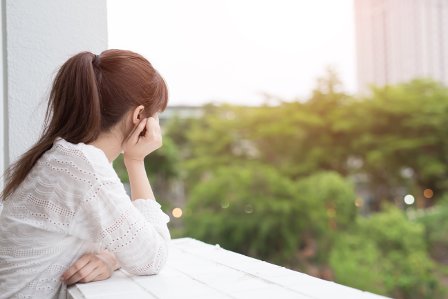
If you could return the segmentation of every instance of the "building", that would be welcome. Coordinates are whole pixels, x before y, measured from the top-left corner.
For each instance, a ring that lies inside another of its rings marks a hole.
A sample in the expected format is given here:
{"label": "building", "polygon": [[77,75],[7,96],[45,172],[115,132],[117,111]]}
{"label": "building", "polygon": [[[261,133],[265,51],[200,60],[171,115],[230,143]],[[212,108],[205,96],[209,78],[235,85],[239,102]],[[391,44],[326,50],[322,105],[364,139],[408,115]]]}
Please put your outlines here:
{"label": "building", "polygon": [[362,93],[367,91],[370,84],[380,86],[399,83],[419,77],[427,77],[448,84],[448,0],[355,0],[355,17],[356,33],[358,91]]}

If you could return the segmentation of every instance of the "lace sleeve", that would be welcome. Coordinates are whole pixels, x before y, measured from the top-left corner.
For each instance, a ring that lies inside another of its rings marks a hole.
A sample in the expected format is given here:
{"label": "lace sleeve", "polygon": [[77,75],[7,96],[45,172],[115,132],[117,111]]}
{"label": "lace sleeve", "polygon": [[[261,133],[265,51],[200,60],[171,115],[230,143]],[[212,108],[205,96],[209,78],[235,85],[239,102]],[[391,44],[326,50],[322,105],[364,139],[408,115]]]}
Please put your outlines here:
{"label": "lace sleeve", "polygon": [[167,225],[170,217],[162,211],[159,203],[154,199],[138,199],[132,202],[126,193],[123,184],[118,180],[110,180],[97,184],[91,191],[79,209],[70,227],[70,233],[84,239],[94,242],[101,242],[103,248],[107,249],[115,254],[122,268],[130,273],[138,275],[148,275],[158,273],[166,262],[168,251],[168,243],[171,238]]}

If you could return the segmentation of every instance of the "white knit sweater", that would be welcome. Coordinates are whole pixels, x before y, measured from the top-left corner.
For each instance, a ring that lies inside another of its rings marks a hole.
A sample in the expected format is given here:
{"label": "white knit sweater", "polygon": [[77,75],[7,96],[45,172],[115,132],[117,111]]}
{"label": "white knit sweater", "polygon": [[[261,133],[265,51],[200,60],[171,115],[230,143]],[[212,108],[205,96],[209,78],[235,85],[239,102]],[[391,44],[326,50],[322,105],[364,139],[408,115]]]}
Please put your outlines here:
{"label": "white knit sweater", "polygon": [[115,254],[122,268],[135,275],[157,274],[166,262],[168,251],[168,243],[171,238],[167,225],[170,220],[168,215],[161,210],[160,205],[155,199],[139,199],[131,201],[111,164],[102,150],[94,146],[82,143],[73,144],[61,138],[57,138],[52,148],[41,157],[21,185],[4,203],[3,210],[0,215],[0,298],[66,298],[66,285],[61,283],[60,277],[66,269],[84,254],[107,249]]}

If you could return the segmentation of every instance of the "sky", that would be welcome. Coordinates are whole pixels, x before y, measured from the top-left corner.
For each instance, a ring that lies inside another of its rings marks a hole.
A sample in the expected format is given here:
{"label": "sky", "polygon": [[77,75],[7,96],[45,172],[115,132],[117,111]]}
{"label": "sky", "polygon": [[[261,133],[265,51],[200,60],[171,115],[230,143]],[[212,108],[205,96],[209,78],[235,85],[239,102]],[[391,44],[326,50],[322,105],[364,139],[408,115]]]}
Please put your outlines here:
{"label": "sky", "polygon": [[284,100],[307,99],[315,85],[316,79],[325,74],[327,67],[332,67],[338,73],[347,92],[354,93],[356,88],[355,65],[355,36],[353,0],[126,0],[108,0],[108,48],[126,49],[143,54],[167,81],[170,97],[169,105],[198,105],[210,102],[224,102],[247,105],[257,105],[264,102],[267,94]]}

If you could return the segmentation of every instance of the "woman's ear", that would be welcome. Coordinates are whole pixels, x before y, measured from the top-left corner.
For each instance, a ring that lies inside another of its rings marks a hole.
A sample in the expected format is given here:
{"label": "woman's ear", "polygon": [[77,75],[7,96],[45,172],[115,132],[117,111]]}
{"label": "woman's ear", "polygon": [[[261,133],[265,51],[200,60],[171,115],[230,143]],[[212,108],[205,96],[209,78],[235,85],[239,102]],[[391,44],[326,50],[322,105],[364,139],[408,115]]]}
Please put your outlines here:
{"label": "woman's ear", "polygon": [[134,125],[138,124],[143,118],[143,113],[144,107],[143,105],[139,105],[139,106],[135,108],[132,114],[132,121]]}

